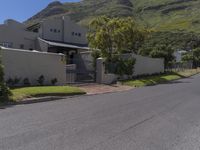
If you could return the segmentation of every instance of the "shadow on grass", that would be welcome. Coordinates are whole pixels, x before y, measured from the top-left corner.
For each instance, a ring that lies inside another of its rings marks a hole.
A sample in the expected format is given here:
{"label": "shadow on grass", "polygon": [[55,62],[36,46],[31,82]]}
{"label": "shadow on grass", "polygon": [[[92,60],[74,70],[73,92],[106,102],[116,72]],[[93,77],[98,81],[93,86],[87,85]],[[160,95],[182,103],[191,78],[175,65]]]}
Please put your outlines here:
{"label": "shadow on grass", "polygon": [[162,84],[181,84],[186,83],[190,83],[192,82],[184,81],[172,80],[173,81],[169,81],[164,83],[159,83]]}

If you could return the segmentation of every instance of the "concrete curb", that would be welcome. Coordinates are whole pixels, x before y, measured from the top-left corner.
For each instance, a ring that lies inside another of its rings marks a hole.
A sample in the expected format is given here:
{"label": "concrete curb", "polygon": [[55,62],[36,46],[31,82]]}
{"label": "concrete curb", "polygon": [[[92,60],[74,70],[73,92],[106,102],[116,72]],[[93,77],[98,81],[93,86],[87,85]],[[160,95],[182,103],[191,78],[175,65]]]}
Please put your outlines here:
{"label": "concrete curb", "polygon": [[56,101],[68,98],[72,98],[84,96],[90,96],[101,95],[115,93],[128,91],[133,89],[128,89],[130,90],[118,91],[106,92],[102,93],[86,94],[79,95],[65,96],[48,96],[44,97],[32,98],[24,99],[23,101],[15,102],[9,102],[5,104],[1,105],[0,106],[0,110],[1,108],[2,107],[20,105],[25,105],[30,104],[41,103],[45,102]]}
{"label": "concrete curb", "polygon": [[56,101],[68,98],[72,98],[84,96],[92,96],[99,95],[108,94],[122,92],[128,91],[133,89],[128,89],[130,90],[118,91],[106,92],[102,93],[86,94],[79,95],[67,96],[54,96],[42,97],[34,98],[26,99],[22,101],[17,102],[13,102],[13,104],[11,102],[11,105],[20,105],[30,104],[39,103],[52,101]]}
{"label": "concrete curb", "polygon": [[87,94],[82,94],[84,95],[80,95],[64,96],[48,96],[44,97],[32,98],[24,99],[23,101],[13,102],[8,102],[4,104],[4,102],[1,106],[0,104],[0,110],[2,106],[3,107],[9,106],[22,105],[31,104],[40,103],[54,101],[63,100],[61,99],[69,98],[78,97],[86,95]]}
{"label": "concrete curb", "polygon": [[[114,91],[101,93],[87,94],[76,95],[68,96],[49,96],[43,97],[33,98],[29,98],[22,101],[16,102],[9,102],[5,104],[0,105],[0,110],[1,108],[2,107],[7,106],[22,105],[30,104],[39,103],[52,101],[56,101],[68,98],[71,98],[85,96],[93,96],[98,95],[109,94],[113,93],[124,92],[135,89],[136,88],[134,88],[126,90],[122,91],[124,90],[120,91]],[[186,77],[178,79],[177,80],[183,79],[185,78],[189,78],[196,75],[200,74],[200,73],[196,73],[196,74]],[[175,80],[171,80],[173,81],[169,81],[168,83],[170,82],[177,81]],[[140,87],[135,87],[138,88]],[[160,84],[162,84],[161,82]],[[157,83],[156,85],[158,85]],[[153,86],[152,84],[151,86]]]}

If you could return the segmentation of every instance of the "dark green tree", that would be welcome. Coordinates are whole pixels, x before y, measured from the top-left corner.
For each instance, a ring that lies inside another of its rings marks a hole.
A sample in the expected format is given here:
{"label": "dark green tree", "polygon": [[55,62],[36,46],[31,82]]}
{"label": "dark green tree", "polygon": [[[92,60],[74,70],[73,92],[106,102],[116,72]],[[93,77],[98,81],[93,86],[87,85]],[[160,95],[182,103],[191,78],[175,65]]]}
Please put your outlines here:
{"label": "dark green tree", "polygon": [[193,63],[193,67],[195,67],[195,68],[200,66],[200,48],[196,48],[186,54],[184,56],[183,54],[182,61],[187,62],[192,61]]}
{"label": "dark green tree", "polygon": [[154,46],[150,47],[151,46],[143,47],[144,48],[140,49],[139,54],[146,56],[149,56],[153,58],[164,58],[165,62],[165,66],[166,68],[169,67],[170,67],[170,66],[173,62],[175,58],[174,57],[173,52],[174,54],[174,49],[169,45],[163,44],[159,44],[161,45],[156,45],[153,47]]}

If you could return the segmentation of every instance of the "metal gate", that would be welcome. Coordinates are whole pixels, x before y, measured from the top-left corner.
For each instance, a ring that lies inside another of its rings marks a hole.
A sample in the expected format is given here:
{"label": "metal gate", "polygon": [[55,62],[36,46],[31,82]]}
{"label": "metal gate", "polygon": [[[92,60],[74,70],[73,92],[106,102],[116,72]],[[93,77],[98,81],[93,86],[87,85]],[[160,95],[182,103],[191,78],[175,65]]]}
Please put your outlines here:
{"label": "metal gate", "polygon": [[84,60],[84,62],[80,60],[73,59],[73,64],[66,65],[66,73],[67,83],[88,83],[95,82],[96,80],[96,71],[95,71],[93,66],[93,62],[91,61]]}

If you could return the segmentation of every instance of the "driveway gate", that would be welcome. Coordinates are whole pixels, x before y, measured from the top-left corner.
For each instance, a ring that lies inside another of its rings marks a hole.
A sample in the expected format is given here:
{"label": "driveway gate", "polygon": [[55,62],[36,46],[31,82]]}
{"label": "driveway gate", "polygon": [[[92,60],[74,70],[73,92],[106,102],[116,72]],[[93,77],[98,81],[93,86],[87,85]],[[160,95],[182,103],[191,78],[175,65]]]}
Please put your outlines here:
{"label": "driveway gate", "polygon": [[94,69],[92,61],[89,61],[85,60],[84,62],[79,60],[73,59],[73,64],[71,64],[67,65],[66,69],[66,73],[67,83],[87,83],[96,82],[96,73]]}

